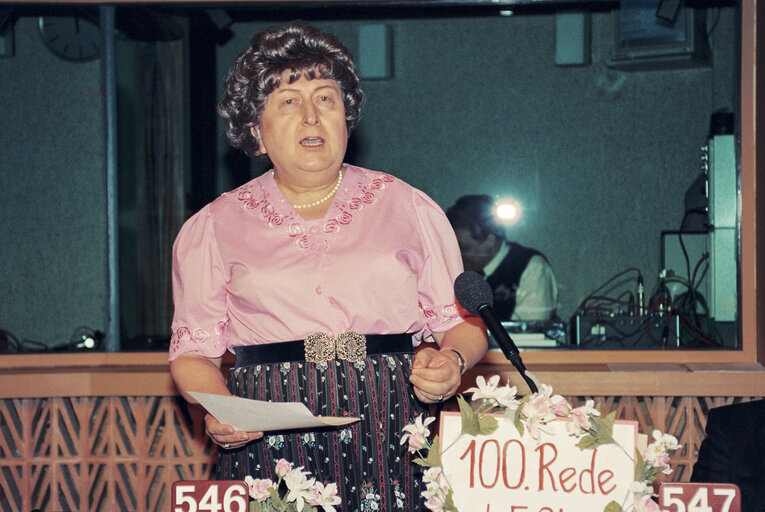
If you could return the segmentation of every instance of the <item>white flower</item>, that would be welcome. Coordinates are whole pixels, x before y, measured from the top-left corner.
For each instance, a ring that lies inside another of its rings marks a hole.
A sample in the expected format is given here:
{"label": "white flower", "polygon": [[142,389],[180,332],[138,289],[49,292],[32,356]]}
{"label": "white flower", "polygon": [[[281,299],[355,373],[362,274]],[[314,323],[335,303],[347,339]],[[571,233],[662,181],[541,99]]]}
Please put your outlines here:
{"label": "white flower", "polygon": [[538,441],[543,433],[550,435],[554,434],[549,428],[545,428],[549,422],[556,418],[551,414],[549,415],[537,415],[529,417],[526,421],[526,429],[531,437]]}
{"label": "white flower", "polygon": [[428,484],[432,482],[439,482],[442,471],[442,468],[438,467],[429,467],[424,471],[422,479],[424,483]]}
{"label": "white flower", "polygon": [[633,481],[629,487],[629,492],[630,492],[638,496],[644,496],[642,495],[650,496],[654,495],[653,488],[645,482],[641,481]]}
{"label": "white flower", "polygon": [[664,451],[677,450],[682,446],[678,444],[678,440],[673,436],[669,434],[663,434],[657,430],[653,430],[652,436],[657,444],[661,445]]}
{"label": "white flower", "polygon": [[325,512],[336,512],[334,505],[338,505],[342,502],[341,498],[337,495],[337,487],[335,483],[331,483],[326,486],[321,482],[317,481],[313,487],[309,491],[307,501],[314,506],[320,506],[324,508]]}
{"label": "white flower", "polygon": [[427,417],[423,422],[422,413],[416,418],[414,423],[406,425],[402,430],[406,433],[401,437],[400,444],[402,445],[409,441],[409,452],[413,453],[418,450],[426,446],[428,437],[430,436],[430,430],[426,427],[430,424],[435,421],[435,417]]}
{"label": "white flower", "polygon": [[310,489],[315,485],[315,478],[307,479],[306,475],[311,473],[302,471],[303,466],[291,470],[285,475],[283,479],[289,490],[288,494],[286,498],[288,502],[296,502],[296,507],[298,512],[302,512],[304,505],[304,501],[310,497]]}
{"label": "white flower", "polygon": [[569,434],[579,437],[587,430],[593,427],[590,420],[590,416],[600,416],[600,412],[594,407],[594,400],[587,400],[585,405],[571,410],[567,417],[567,422],[566,427]]}
{"label": "white flower", "polygon": [[519,402],[515,398],[517,391],[515,386],[511,387],[507,384],[501,387],[498,387],[500,376],[495,374],[487,382],[482,375],[476,378],[477,387],[467,389],[464,393],[473,393],[472,401],[483,399],[505,407],[513,407],[517,408]]}

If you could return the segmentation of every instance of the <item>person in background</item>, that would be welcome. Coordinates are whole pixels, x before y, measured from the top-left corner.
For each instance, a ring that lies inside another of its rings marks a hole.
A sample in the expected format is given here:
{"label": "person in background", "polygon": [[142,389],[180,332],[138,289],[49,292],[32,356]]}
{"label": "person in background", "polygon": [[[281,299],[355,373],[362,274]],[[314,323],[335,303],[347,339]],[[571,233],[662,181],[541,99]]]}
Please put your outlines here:
{"label": "person in background", "polygon": [[494,219],[494,200],[488,195],[466,195],[459,198],[446,212],[457,237],[465,270],[472,270],[485,276],[494,294],[493,308],[501,321],[546,321],[555,319],[558,305],[558,291],[556,279],[547,258],[539,251],[505,239],[505,228]]}
{"label": "person in background", "polygon": [[740,488],[742,512],[765,512],[765,399],[751,401],[727,405],[710,409],[707,420],[706,429],[707,436],[701,444],[697,460],[694,465],[691,477],[691,482],[714,483],[734,483]]}
{"label": "person in background", "polygon": [[[219,108],[230,144],[253,157],[267,157],[274,169],[211,202],[187,221],[176,238],[173,255],[173,290],[175,307],[169,356],[171,373],[179,391],[192,403],[189,390],[273,401],[303,402],[314,415],[361,417],[348,427],[306,431],[244,432],[206,415],[206,433],[219,448],[216,478],[242,480],[246,476],[274,479],[274,464],[283,457],[321,481],[337,483],[342,511],[376,510],[409,512],[420,508],[421,472],[400,442],[403,427],[428,410],[428,406],[455,395],[464,372],[484,356],[488,341],[481,319],[468,317],[455,303],[453,283],[462,270],[458,244],[444,212],[427,195],[391,175],[344,163],[349,132],[356,126],[364,98],[350,53],[334,36],[300,23],[257,33],[233,65]],[[236,361],[226,380],[220,371],[221,357],[227,350],[236,353]]]}

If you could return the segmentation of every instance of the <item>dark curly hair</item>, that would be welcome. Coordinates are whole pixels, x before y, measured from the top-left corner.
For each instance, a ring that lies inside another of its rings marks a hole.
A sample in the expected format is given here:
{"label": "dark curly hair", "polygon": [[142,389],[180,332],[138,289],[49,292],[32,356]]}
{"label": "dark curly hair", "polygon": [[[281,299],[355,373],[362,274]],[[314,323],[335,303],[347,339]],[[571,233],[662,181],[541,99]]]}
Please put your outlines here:
{"label": "dark curly hair", "polygon": [[343,93],[347,127],[349,134],[358,124],[364,97],[350,52],[334,35],[322,32],[310,25],[297,22],[285,27],[272,27],[259,32],[250,40],[250,47],[238,56],[224,86],[224,96],[218,105],[218,113],[225,120],[227,137],[231,145],[242,150],[251,157],[261,156],[258,138],[251,133],[251,128],[257,125],[269,94],[279,87],[282,73],[289,70],[289,84],[304,76],[309,79],[319,78],[335,80]]}

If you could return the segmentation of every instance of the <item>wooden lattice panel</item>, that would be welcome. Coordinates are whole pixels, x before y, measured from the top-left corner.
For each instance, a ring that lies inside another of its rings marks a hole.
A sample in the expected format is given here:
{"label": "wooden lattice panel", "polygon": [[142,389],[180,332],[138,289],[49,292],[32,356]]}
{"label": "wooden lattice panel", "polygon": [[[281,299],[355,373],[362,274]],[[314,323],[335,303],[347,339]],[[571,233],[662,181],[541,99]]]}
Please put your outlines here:
{"label": "wooden lattice panel", "polygon": [[[202,415],[198,410],[188,408],[182,399],[174,397],[107,397],[103,398],[65,398],[0,400],[0,511],[107,511],[166,512],[169,508],[171,486],[174,481],[210,478],[216,450],[204,434]],[[707,412],[710,408],[751,398],[645,397],[567,397],[575,407],[590,398],[601,404],[604,414],[616,409],[618,419],[638,421],[640,432],[649,434],[655,429],[675,435],[683,447],[672,456],[673,473],[661,479],[687,482],[704,436]]]}
{"label": "wooden lattice panel", "polygon": [[189,409],[181,399],[170,397],[107,397],[4,400],[0,402],[0,511],[115,511],[120,510],[165,512],[169,507],[169,494],[173,482],[183,479],[206,479],[211,475],[215,455],[214,448],[204,434],[201,413],[195,409]]}

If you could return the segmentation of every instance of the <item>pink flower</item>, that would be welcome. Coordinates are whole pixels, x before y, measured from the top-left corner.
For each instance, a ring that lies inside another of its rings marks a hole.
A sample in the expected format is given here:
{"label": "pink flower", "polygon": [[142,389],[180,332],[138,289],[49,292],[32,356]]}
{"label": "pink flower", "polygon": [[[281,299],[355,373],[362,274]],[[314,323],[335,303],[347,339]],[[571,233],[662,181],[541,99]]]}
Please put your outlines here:
{"label": "pink flower", "polygon": [[360,198],[353,198],[348,201],[348,205],[350,209],[360,209],[363,205],[363,204]]}
{"label": "pink flower", "polygon": [[554,395],[551,399],[553,403],[552,408],[552,413],[559,417],[565,417],[570,414],[572,409],[569,403],[562,396],[558,395]]}
{"label": "pink flower", "polygon": [[586,430],[591,428],[591,423],[587,414],[583,409],[579,408],[572,410],[569,416],[569,421],[580,430]]}
{"label": "pink flower", "polygon": [[369,192],[364,192],[361,197],[361,201],[366,204],[370,204],[375,201],[375,196],[373,193]]}
{"label": "pink flower", "polygon": [[252,498],[259,502],[263,502],[271,497],[270,496],[268,489],[271,488],[277,489],[275,483],[269,479],[254,479],[249,475],[245,477],[245,482],[249,488],[249,493]]}
{"label": "pink flower", "polygon": [[292,468],[292,463],[283,458],[278,460],[276,464],[275,471],[278,477],[284,477]]}
{"label": "pink flower", "polygon": [[175,335],[178,340],[183,341],[190,339],[191,335],[191,333],[188,327],[184,326],[180,326],[176,328]]}
{"label": "pink flower", "polygon": [[443,510],[444,506],[443,502],[436,496],[431,496],[424,504],[426,508],[430,510],[435,512],[439,512]]}
{"label": "pink flower", "polygon": [[541,395],[534,395],[523,407],[523,414],[529,418],[537,416],[544,417],[552,413],[550,405],[545,397]]}
{"label": "pink flower", "polygon": [[656,502],[653,501],[650,496],[643,495],[641,496],[636,496],[635,503],[635,512],[661,512],[661,510]]}
{"label": "pink flower", "polygon": [[423,421],[423,415],[421,414],[416,418],[414,423],[406,425],[402,430],[406,433],[401,437],[400,444],[402,445],[409,441],[408,449],[411,454],[427,446],[427,439],[430,434],[430,430],[427,428],[429,424],[435,421],[435,417],[428,417]]}

